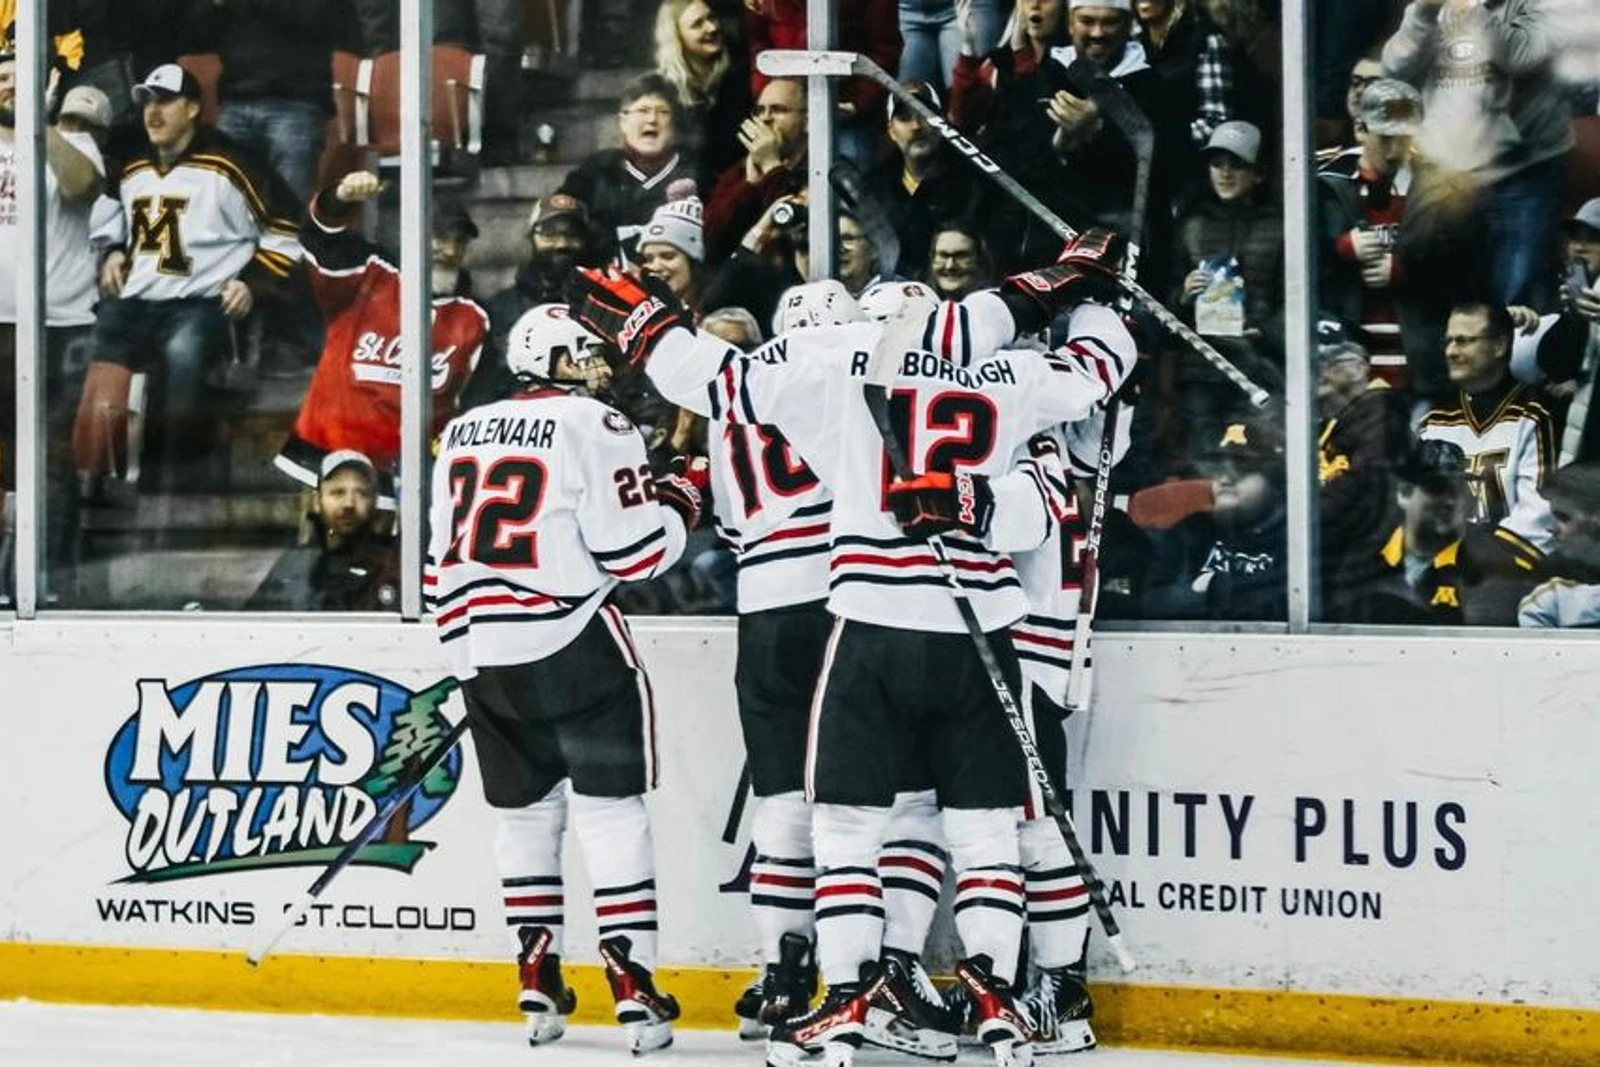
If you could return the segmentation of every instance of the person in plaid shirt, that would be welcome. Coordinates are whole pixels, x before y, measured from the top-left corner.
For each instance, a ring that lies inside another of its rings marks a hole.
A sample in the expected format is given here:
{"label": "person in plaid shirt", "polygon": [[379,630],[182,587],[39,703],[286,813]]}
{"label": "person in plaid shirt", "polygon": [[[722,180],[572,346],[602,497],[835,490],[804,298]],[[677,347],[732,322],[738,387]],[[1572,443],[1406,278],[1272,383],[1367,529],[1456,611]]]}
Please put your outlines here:
{"label": "person in plaid shirt", "polygon": [[1188,118],[1189,141],[1196,151],[1203,150],[1216,126],[1235,117],[1232,102],[1234,87],[1233,69],[1227,40],[1196,3],[1185,0],[1135,0],[1135,12],[1148,62],[1161,80],[1167,92],[1182,103],[1179,108]]}

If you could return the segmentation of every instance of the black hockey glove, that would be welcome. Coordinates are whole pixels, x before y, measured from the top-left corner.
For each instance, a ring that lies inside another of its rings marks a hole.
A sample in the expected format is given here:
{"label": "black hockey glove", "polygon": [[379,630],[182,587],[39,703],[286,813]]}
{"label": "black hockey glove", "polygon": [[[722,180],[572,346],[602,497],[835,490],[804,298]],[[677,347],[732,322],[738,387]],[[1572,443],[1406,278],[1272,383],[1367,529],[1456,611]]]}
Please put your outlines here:
{"label": "black hockey glove", "polygon": [[929,472],[910,480],[893,482],[887,491],[890,508],[905,535],[922,541],[934,535],[956,532],[981,540],[987,535],[994,513],[994,498],[986,476],[963,471],[958,473]]}
{"label": "black hockey glove", "polygon": [[1049,267],[1011,275],[1001,282],[1000,292],[1016,319],[1018,332],[1033,332],[1044,327],[1061,312],[1089,299],[1109,300],[1117,290],[1124,243],[1114,231],[1097,227],[1082,232],[1066,246],[1057,262]]}
{"label": "black hockey glove", "polygon": [[702,516],[710,477],[708,461],[703,457],[690,457],[678,456],[672,461],[670,470],[655,479],[656,498],[661,504],[674,508],[682,518],[687,531],[695,530]]}
{"label": "black hockey glove", "polygon": [[692,328],[692,319],[665,285],[650,279],[641,281],[614,269],[581,268],[574,273],[566,291],[571,314],[585,327],[618,347],[630,365],[638,365],[646,360],[655,342],[670,329],[680,326]]}

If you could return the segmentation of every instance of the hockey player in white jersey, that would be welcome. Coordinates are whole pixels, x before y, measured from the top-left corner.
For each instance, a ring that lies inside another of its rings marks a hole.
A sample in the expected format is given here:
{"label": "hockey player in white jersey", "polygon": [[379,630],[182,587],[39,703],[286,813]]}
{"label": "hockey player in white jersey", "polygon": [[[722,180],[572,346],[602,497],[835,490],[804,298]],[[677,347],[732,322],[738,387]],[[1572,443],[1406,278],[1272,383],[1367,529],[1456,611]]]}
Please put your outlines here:
{"label": "hockey player in white jersey", "polygon": [[[899,762],[922,755],[931,764],[957,880],[956,923],[968,953],[956,973],[976,1003],[980,1034],[1003,1064],[1027,1062],[1029,1030],[1006,976],[1015,973],[1024,901],[1015,823],[1026,794],[1024,764],[933,556],[890,517],[890,495],[915,499],[933,524],[912,532],[960,531],[944,539],[981,628],[1015,692],[1021,680],[1007,628],[1027,611],[1009,551],[1038,545],[1049,527],[1043,487],[1025,477],[1000,486],[1017,449],[1040,428],[1080,419],[1119,387],[1134,361],[1133,345],[1119,317],[1106,307],[1077,301],[1105,290],[1114,276],[1115,240],[1105,232],[1090,232],[1052,267],[1007,279],[1000,288],[964,300],[960,324],[974,352],[992,352],[1076,303],[1064,353],[995,358],[965,370],[928,351],[893,347],[880,354],[896,366],[888,413],[919,477],[899,483],[889,473],[881,438],[861,395],[885,329],[872,322],[794,332],[745,355],[687,329],[687,317],[668,297],[613,272],[581,272],[574,287],[574,313],[603,336],[614,339],[669,398],[701,391],[713,416],[728,423],[777,426],[835,495],[830,563],[830,608],[838,618],[811,717],[807,772],[817,864],[818,960],[830,989],[816,1010],[773,1030],[770,1061],[850,1063],[870,1001],[883,980],[877,959],[884,917],[876,857],[884,839]],[[1032,495],[1035,508],[999,499],[1000,493]]]}
{"label": "hockey player in white jersey", "polygon": [[672,567],[700,513],[699,489],[684,477],[653,477],[642,436],[625,415],[583,392],[606,375],[598,341],[557,305],[541,305],[528,311],[511,331],[506,359],[520,392],[462,414],[444,427],[433,476],[425,591],[446,654],[461,680],[487,801],[497,812],[496,856],[509,926],[519,962],[529,1042],[538,1045],[560,1037],[577,1000],[560,975],[564,920],[561,844],[569,815],[593,883],[601,953],[619,1021],[635,1054],[670,1045],[677,1003],[655,988],[657,926],[652,835],[642,795],[657,784],[655,713],[650,686],[621,612],[604,602],[617,582],[647,580]]}

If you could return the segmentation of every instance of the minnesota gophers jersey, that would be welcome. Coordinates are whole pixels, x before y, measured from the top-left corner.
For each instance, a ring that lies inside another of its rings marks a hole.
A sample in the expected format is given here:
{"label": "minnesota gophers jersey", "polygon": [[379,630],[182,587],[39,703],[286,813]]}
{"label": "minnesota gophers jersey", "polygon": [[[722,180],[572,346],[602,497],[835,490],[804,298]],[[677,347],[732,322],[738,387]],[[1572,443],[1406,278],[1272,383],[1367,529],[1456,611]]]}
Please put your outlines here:
{"label": "minnesota gophers jersey", "polygon": [[165,171],[150,153],[130,160],[122,172],[119,196],[128,224],[128,272],[121,297],[154,301],[218,296],[228,281],[242,279],[258,294],[286,278],[302,256],[295,226],[301,207],[280,177],[217,132],[202,126],[184,153]]}
{"label": "minnesota gophers jersey", "polygon": [[[883,626],[938,632],[962,632],[963,625],[927,545],[904,537],[887,509],[885,493],[891,476],[880,436],[864,401],[863,388],[883,328],[874,322],[796,330],[745,355],[713,337],[677,330],[656,343],[647,370],[663,394],[673,399],[699,390],[712,417],[736,425],[771,425],[783,432],[835,496],[831,536],[829,609],[840,617]],[[1030,465],[1004,478],[1027,437],[1052,424],[1079,420],[1117,388],[1134,363],[1134,346],[1119,317],[1106,308],[1084,304],[1072,314],[1072,339],[1061,354],[1000,355],[967,369],[921,348],[892,355],[899,369],[890,391],[889,411],[915,471],[965,469],[993,478],[996,516],[986,544],[954,536],[943,538],[985,631],[1009,626],[1028,608],[1009,551],[1037,546],[1050,526],[1046,491]],[[992,352],[1011,341],[1015,329],[1011,314],[995,292],[970,296],[962,305],[974,352]]]}
{"label": "minnesota gophers jersey", "polygon": [[667,571],[682,554],[686,532],[678,513],[657,503],[643,437],[625,415],[597,400],[548,389],[481,406],[451,421],[443,430],[433,472],[429,540],[424,581],[425,602],[434,615],[441,642],[458,677],[472,676],[478,667],[536,661],[557,652],[576,638],[618,581],[644,581]]}
{"label": "minnesota gophers jersey", "polygon": [[[280,468],[306,485],[314,486],[321,455],[344,448],[365,452],[379,470],[394,470],[400,445],[400,272],[370,240],[344,224],[351,212],[335,212],[338,206],[327,194],[318,197],[301,232],[313,290],[326,324],[324,349],[293,429],[294,437],[275,461]],[[454,413],[458,397],[479,359],[490,324],[484,311],[470,299],[451,297],[433,300],[431,374],[433,431],[436,435]]]}
{"label": "minnesota gophers jersey", "polygon": [[1555,468],[1554,421],[1531,387],[1508,378],[1500,387],[1474,397],[1460,395],[1457,404],[1428,411],[1418,429],[1418,438],[1447,440],[1460,446],[1468,459],[1468,469],[1481,479],[1473,483],[1476,506],[1472,521],[1498,527],[1495,534],[1523,553],[1548,551],[1554,535],[1549,503],[1539,493],[1546,475]]}

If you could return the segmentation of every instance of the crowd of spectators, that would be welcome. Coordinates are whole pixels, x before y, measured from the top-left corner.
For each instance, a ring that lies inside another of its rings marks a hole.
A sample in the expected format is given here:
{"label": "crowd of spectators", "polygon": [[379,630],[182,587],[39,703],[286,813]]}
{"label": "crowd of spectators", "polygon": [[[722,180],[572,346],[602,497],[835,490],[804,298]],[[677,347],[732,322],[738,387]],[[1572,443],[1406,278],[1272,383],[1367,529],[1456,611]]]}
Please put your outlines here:
{"label": "crowd of spectators", "polygon": [[[1557,78],[1560,44],[1531,0],[1323,0],[1315,5],[1317,170],[1311,232],[1285,235],[1280,199],[1278,5],[1268,0],[862,0],[838,5],[837,42],[874,59],[1073,226],[1114,225],[1139,244],[1138,279],[1278,401],[1263,412],[1154,323],[1140,319],[1134,447],[1115,477],[1119,500],[1105,567],[1111,613],[1154,618],[1283,619],[1285,608],[1285,241],[1315,244],[1314,316],[1325,324],[1316,360],[1323,614],[1329,621],[1569,625],[1590,603],[1558,584],[1588,581],[1594,479],[1579,474],[1600,450],[1590,417],[1600,303],[1600,201],[1568,203],[1575,117],[1595,112],[1591,88]],[[322,162],[334,103],[329,59],[336,49],[372,55],[398,47],[394,0],[56,0],[50,7],[58,80],[52,107],[52,293],[83,292],[51,325],[47,386],[52,538],[65,543],[77,508],[104,502],[104,485],[142,466],[125,448],[129,372],[151,374],[145,490],[205,487],[217,420],[246,408],[253,360],[298,365],[313,381],[277,464],[316,494],[325,456],[360,449],[379,509],[391,508],[398,409],[374,392],[352,405],[334,381],[350,375],[369,392],[397,386],[397,310],[372,298],[393,288],[395,258],[350,233],[379,179],[348,186]],[[464,269],[477,228],[457,205],[436,202],[434,409],[437,419],[505,390],[502,348],[514,322],[532,307],[558,301],[573,265],[617,261],[665,281],[707,327],[749,346],[770,335],[782,291],[809,276],[806,84],[755,72],[760,50],[804,44],[804,0],[666,0],[633,6],[630,23],[655,69],[634,71],[615,97],[611,145],[571,160],[527,208],[524,251],[508,287],[479,293]],[[916,280],[949,300],[1056,256],[1059,237],[985,179],[918,115],[866,78],[839,83],[835,108],[837,277],[853,296],[882,280]],[[482,165],[528,163],[529,126],[541,113],[524,69],[538,65],[526,5],[505,0],[435,0],[435,34],[487,56]],[[728,611],[728,555],[704,532],[698,554],[670,578],[633,592],[635,610]],[[619,372],[612,391],[659,452],[702,449],[706,426],[666,404],[638,376]],[[155,179],[196,164],[231,181],[239,203],[202,222]],[[171,59],[205,51],[221,59],[215,129],[199,121],[198,86]],[[230,241],[240,251],[208,273],[178,261]],[[438,324],[453,305],[473,308],[446,337]],[[9,72],[0,64],[0,111],[9,106]],[[622,45],[588,37],[584,55]]]}

